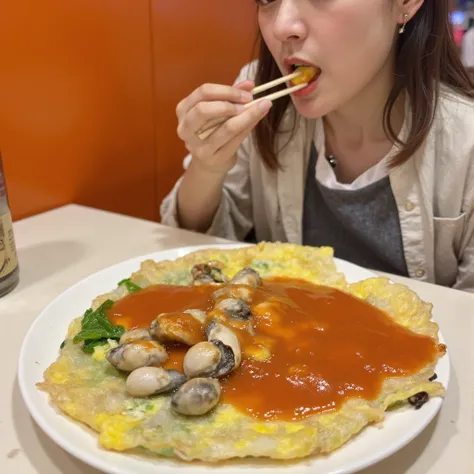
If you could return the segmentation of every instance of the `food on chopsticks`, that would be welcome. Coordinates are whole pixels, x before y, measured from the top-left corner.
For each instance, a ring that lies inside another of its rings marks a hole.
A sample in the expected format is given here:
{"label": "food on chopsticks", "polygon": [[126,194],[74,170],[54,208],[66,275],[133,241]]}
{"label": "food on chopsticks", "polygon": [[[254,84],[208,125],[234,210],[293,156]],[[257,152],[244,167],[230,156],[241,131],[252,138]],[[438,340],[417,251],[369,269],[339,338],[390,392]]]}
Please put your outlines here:
{"label": "food on chopsticks", "polygon": [[[320,71],[318,68],[310,66],[298,66],[292,73],[256,87],[250,91],[252,95],[256,95],[288,81],[292,86],[257,99],[245,104],[245,108],[250,107],[263,99],[272,100],[272,101],[285,96],[302,89],[308,85],[314,78],[316,78]],[[227,119],[223,117],[223,119],[216,120],[211,123],[204,126],[198,133],[199,139],[204,140],[213,134]]]}
{"label": "food on chopsticks", "polygon": [[298,66],[295,71],[300,75],[291,80],[293,84],[297,85],[305,83],[308,84],[312,79],[316,77],[319,71],[316,67],[310,66]]}
{"label": "food on chopsticks", "polygon": [[384,421],[386,411],[400,405],[420,410],[432,397],[444,396],[444,386],[435,380],[435,365],[447,349],[438,341],[438,327],[431,319],[431,307],[407,288],[377,277],[349,285],[334,264],[332,249],[265,243],[235,250],[214,249],[195,252],[174,261],[145,261],[129,279],[133,285],[120,284],[110,293],[97,297],[85,315],[73,321],[59,357],[46,371],[40,388],[48,393],[53,404],[70,417],[98,431],[100,444],[108,450],[129,451],[139,448],[157,455],[210,462],[246,456],[291,459],[331,452],[341,447],[371,423]]}

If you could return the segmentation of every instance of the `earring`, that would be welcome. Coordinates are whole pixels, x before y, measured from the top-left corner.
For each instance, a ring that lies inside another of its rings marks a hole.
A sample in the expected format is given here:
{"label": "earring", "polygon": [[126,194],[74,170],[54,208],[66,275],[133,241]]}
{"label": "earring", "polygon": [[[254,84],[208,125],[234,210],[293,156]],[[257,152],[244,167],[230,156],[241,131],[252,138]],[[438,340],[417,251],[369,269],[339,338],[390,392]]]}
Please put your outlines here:
{"label": "earring", "polygon": [[399,34],[403,34],[405,31],[406,26],[408,22],[409,16],[406,12],[404,15],[404,22],[402,26],[401,26],[399,30]]}

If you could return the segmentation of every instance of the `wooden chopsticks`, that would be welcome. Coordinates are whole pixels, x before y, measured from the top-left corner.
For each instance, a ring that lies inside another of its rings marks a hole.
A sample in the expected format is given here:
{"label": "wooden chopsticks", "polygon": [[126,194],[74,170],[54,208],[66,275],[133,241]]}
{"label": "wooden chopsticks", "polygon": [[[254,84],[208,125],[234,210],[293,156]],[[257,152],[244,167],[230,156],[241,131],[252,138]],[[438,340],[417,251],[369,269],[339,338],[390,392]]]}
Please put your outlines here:
{"label": "wooden chopsticks", "polygon": [[302,74],[301,72],[295,72],[283,77],[274,80],[259,86],[258,86],[251,90],[251,94],[254,95],[272,88],[283,83],[291,80],[296,78]]}
{"label": "wooden chopsticks", "polygon": [[[244,105],[246,109],[263,100],[274,100],[297,91],[307,86],[306,82],[276,92],[254,100]],[[296,78],[302,74],[301,72],[295,72],[256,87],[249,92],[253,95],[263,92],[276,86]],[[215,132],[228,118],[221,119],[221,118],[209,122],[202,128],[198,134],[199,138],[203,140],[207,138]]]}

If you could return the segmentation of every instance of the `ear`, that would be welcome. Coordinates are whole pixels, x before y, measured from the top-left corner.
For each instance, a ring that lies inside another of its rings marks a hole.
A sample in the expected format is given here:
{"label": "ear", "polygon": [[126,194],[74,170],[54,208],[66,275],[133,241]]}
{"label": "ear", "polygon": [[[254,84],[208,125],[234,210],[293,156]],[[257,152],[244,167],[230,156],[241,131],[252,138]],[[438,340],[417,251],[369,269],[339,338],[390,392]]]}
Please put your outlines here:
{"label": "ear", "polygon": [[415,15],[424,3],[424,0],[397,0],[399,12],[399,16],[398,21],[401,25],[407,21],[410,21]]}

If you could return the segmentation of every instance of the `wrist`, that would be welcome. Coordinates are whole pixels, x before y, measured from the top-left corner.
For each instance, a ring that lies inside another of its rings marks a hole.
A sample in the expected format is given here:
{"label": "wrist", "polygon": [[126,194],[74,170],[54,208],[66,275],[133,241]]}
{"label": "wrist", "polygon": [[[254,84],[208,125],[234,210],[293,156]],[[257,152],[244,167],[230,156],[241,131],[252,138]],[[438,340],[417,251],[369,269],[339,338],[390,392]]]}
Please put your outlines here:
{"label": "wrist", "polygon": [[229,160],[229,163],[221,164],[217,165],[215,164],[208,164],[197,159],[192,159],[189,166],[188,170],[193,174],[199,175],[200,177],[204,178],[208,177],[214,179],[219,179],[223,180],[234,165],[233,160]]}

